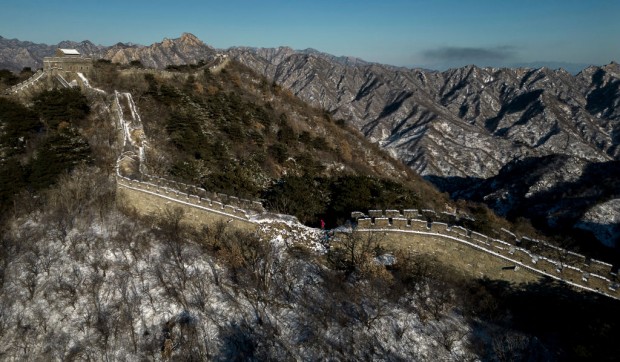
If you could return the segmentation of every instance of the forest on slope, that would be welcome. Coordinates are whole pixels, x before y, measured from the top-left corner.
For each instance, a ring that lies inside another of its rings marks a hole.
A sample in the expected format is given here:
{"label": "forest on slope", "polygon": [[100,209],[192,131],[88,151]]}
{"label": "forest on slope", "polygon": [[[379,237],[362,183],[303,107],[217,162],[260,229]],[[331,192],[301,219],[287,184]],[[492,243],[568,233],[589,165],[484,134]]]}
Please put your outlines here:
{"label": "forest on slope", "polygon": [[240,64],[232,62],[220,72],[213,75],[204,62],[193,66],[169,66],[166,77],[122,70],[107,61],[98,61],[98,74],[94,78],[104,89],[122,86],[132,91],[144,121],[145,132],[153,146],[147,149],[148,166],[152,173],[201,186],[208,190],[247,197],[264,199],[271,210],[297,216],[303,223],[317,226],[322,218],[331,227],[343,224],[354,210],[426,208],[441,211],[448,206],[464,216],[473,215],[477,221],[473,227],[483,232],[501,227],[521,229],[536,234],[527,223],[509,224],[497,217],[482,204],[461,202],[457,205],[414,172],[377,148],[353,128],[334,120],[323,111],[309,106],[278,86]]}

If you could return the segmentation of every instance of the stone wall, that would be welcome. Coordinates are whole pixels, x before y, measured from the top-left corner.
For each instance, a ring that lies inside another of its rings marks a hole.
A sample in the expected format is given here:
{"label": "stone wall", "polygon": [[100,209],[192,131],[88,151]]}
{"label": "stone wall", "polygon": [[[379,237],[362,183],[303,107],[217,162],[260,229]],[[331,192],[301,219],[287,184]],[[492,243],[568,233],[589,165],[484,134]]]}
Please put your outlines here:
{"label": "stone wall", "polygon": [[26,80],[5,90],[5,94],[9,95],[26,96],[31,95],[36,92],[52,87],[55,82],[65,88],[77,85],[81,86],[81,88],[85,88],[83,81],[78,75],[78,73],[88,73],[92,68],[92,62],[90,58],[72,58],[50,57],[44,59],[44,68],[39,70]]}
{"label": "stone wall", "polygon": [[[188,195],[188,197],[197,198],[202,202],[199,204],[213,204],[214,202],[244,211],[248,215],[266,212],[261,202],[257,200],[253,200],[245,199],[221,193],[210,192],[200,187],[151,175],[141,174],[141,180],[139,183],[151,188],[155,187],[159,190],[163,191],[168,190],[172,190],[179,194]],[[139,180],[131,180],[133,182]]]}
{"label": "stone wall", "polygon": [[7,89],[4,94],[14,94],[22,92],[34,87],[40,84],[47,79],[48,74],[43,71],[39,69],[35,74],[24,81]]}
{"label": "stone wall", "polygon": [[[230,223],[243,229],[254,229],[258,224],[251,218],[264,211],[261,204],[246,200],[241,201],[233,196],[225,200],[219,195],[211,194],[201,189],[197,189],[192,186],[151,176],[146,176],[147,180],[143,181],[133,179],[117,174],[116,179],[118,192],[129,199],[129,204],[142,214],[147,215],[159,214],[169,207],[175,208],[179,207],[185,210],[189,217],[188,221],[192,222],[200,226],[220,221]],[[250,206],[245,208],[240,206]]]}
{"label": "stone wall", "polygon": [[60,73],[64,76],[70,73],[74,74],[78,72],[87,73],[91,71],[92,67],[92,59],[83,57],[45,57],[43,61],[43,70],[54,74]]}
{"label": "stone wall", "polygon": [[[601,261],[587,258],[581,254],[575,253],[541,241],[522,236],[520,237],[506,229],[495,232],[501,239],[487,236],[458,226],[454,226],[447,223],[430,221],[433,215],[438,216],[445,220],[441,215],[432,210],[414,210],[410,209],[401,211],[395,210],[368,210],[368,216],[358,211],[352,213],[352,218],[357,220],[357,230],[364,231],[375,231],[432,235],[443,237],[466,244],[483,252],[490,253],[505,260],[513,262],[532,271],[567,283],[574,286],[607,295],[616,298],[620,298],[619,284],[616,279],[616,275],[612,273],[612,265]],[[541,255],[542,250],[547,255],[553,255],[550,257]]]}

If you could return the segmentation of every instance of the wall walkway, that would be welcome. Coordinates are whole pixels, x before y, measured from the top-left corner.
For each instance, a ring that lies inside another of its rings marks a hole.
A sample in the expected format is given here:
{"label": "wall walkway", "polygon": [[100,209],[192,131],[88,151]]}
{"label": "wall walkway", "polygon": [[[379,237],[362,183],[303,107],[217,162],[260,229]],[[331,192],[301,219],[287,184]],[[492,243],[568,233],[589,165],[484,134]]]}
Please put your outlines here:
{"label": "wall walkway", "polygon": [[24,81],[9,88],[5,90],[5,94],[9,95],[13,95],[18,94],[27,90],[34,87],[34,86],[47,79],[48,74],[40,69],[34,74],[30,77]]}
{"label": "wall walkway", "polygon": [[440,222],[429,222],[421,219],[423,213],[433,212],[429,210],[384,210],[369,210],[369,217],[360,212],[353,212],[351,217],[357,221],[357,231],[364,232],[382,232],[395,234],[431,236],[454,241],[504,260],[515,266],[521,267],[543,276],[564,282],[575,287],[599,293],[613,298],[620,299],[620,285],[617,281],[617,276],[612,270],[612,265],[601,261],[587,258],[580,254],[568,251],[541,241],[525,237],[519,237],[507,230],[502,229],[496,233],[502,235],[504,240],[487,236],[458,226],[453,226]]}

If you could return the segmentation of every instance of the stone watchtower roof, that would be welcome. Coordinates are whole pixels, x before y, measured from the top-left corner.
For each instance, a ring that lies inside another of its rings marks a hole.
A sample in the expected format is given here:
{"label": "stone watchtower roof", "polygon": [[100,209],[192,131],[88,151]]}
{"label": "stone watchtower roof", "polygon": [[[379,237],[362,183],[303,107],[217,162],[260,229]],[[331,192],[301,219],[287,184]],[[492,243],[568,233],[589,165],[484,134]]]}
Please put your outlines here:
{"label": "stone watchtower roof", "polygon": [[74,49],[68,49],[58,48],[55,55],[58,56],[73,56],[73,57],[81,55],[78,50]]}

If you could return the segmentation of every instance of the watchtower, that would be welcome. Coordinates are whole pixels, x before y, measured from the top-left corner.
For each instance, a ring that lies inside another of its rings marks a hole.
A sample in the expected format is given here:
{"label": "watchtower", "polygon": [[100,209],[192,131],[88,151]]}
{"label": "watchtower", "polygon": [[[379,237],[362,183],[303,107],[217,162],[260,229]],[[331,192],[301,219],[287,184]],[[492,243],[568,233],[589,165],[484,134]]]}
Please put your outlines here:
{"label": "watchtower", "polygon": [[89,72],[92,68],[92,58],[86,57],[80,54],[78,50],[74,49],[64,49],[60,48],[56,50],[54,57],[45,57],[43,60],[43,70],[53,75],[58,74],[69,79],[75,78],[74,74],[78,72],[83,73]]}

